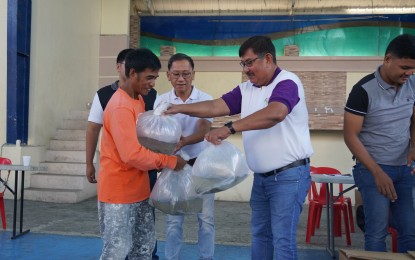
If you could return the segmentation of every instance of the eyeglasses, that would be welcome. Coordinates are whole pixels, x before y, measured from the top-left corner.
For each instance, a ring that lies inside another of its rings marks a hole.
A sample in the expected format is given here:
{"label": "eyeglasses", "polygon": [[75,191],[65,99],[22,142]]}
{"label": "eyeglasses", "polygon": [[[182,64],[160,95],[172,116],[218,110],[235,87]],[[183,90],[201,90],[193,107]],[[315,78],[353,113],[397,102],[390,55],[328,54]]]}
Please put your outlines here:
{"label": "eyeglasses", "polygon": [[192,72],[181,72],[183,73],[175,72],[171,72],[170,74],[172,78],[176,79],[180,79],[178,78],[183,77],[183,79],[187,79],[191,77],[192,76]]}
{"label": "eyeglasses", "polygon": [[252,67],[254,62],[258,59],[262,58],[263,57],[259,57],[259,56],[255,58],[250,60],[244,61],[242,61],[239,63],[242,68],[247,67]]}

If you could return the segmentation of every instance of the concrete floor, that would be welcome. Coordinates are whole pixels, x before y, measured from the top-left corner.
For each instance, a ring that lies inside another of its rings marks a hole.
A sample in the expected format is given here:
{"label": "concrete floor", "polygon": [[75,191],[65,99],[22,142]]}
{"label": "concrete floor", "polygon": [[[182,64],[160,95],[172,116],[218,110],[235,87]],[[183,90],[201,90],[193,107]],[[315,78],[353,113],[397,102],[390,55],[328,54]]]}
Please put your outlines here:
{"label": "concrete floor", "polygon": [[[70,235],[99,236],[97,214],[96,197],[79,203],[73,204],[62,204],[31,201],[26,200],[24,203],[24,228],[30,228],[32,232]],[[250,210],[249,203],[245,202],[237,202],[215,201],[215,216],[216,242],[221,244],[238,245],[250,245],[251,241],[250,234]],[[298,228],[298,246],[301,248],[324,248],[326,243],[326,227],[325,208],[323,211],[321,222],[321,227],[311,239],[311,244],[305,244],[305,234],[306,230],[308,206],[304,205]],[[197,242],[197,232],[194,231],[197,227],[197,221],[196,216],[191,215],[186,217],[184,227],[184,237],[187,242]],[[156,223],[157,237],[160,241],[165,239],[165,214],[160,211],[156,210]],[[363,248],[363,234],[356,225],[356,233],[352,234],[352,244],[351,248],[358,249]],[[7,227],[9,231],[12,227],[13,200],[5,200],[6,206]],[[336,239],[336,245],[340,247],[346,247],[345,236]]]}
{"label": "concrete floor", "polygon": [[[47,234],[95,238],[99,241],[99,232],[97,216],[97,209],[96,198],[92,198],[80,203],[74,204],[63,204],[29,201],[24,201],[24,221],[23,230],[30,229],[29,235],[34,235]],[[215,215],[216,245],[227,246],[241,246],[241,252],[246,252],[249,256],[249,247],[251,242],[250,231],[250,210],[249,203],[245,202],[237,202],[215,201]],[[325,208],[323,211],[321,222],[321,227],[311,239],[311,244],[305,244],[305,238],[307,219],[308,206],[305,204],[300,220],[297,239],[299,251],[303,250],[324,253],[327,240],[326,233],[326,227]],[[196,216],[191,215],[186,217],[184,227],[184,238],[187,245],[194,245],[197,241],[197,221]],[[340,237],[335,240],[336,248],[363,249],[363,234],[357,226],[355,228],[356,232],[351,235],[352,244],[351,248],[346,246],[345,236]],[[165,214],[156,209],[156,226],[157,238],[160,242],[159,255],[162,255],[165,237]],[[7,233],[11,234],[12,224],[13,200],[5,200],[6,205]],[[11,241],[24,241],[26,235],[21,238]],[[390,237],[388,239],[388,246],[390,246]],[[229,252],[230,247],[223,252]],[[195,250],[196,246],[194,248],[189,250]]]}

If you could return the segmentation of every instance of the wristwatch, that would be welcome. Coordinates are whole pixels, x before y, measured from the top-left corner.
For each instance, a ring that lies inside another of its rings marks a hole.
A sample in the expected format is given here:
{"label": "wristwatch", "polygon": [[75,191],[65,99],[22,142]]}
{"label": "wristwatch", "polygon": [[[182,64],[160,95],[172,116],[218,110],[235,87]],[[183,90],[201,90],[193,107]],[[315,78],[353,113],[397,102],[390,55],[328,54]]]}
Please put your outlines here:
{"label": "wristwatch", "polygon": [[228,122],[223,126],[225,126],[230,130],[231,134],[235,134],[236,132],[234,128],[233,127],[233,123],[234,122],[230,121]]}

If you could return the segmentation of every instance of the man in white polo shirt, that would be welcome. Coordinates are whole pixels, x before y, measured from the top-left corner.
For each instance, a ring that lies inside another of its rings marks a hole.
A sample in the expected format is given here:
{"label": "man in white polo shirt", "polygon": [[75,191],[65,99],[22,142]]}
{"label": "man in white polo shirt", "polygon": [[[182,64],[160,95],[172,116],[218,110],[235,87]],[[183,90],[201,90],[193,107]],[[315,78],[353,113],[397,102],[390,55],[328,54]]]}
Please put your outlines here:
{"label": "man in white polo shirt", "polygon": [[[168,65],[167,77],[173,86],[172,90],[159,96],[154,103],[154,107],[157,107],[161,102],[165,102],[173,104],[191,104],[203,101],[212,100],[211,96],[203,92],[192,85],[195,74],[194,67],[194,63],[191,57],[181,53],[173,55],[169,60]],[[175,151],[181,150],[188,154],[190,159],[187,164],[193,165],[200,152],[208,145],[204,139],[205,134],[210,130],[212,119],[204,119],[181,114],[174,115],[181,124],[182,132],[182,136]],[[197,214],[199,225],[198,241],[199,255],[199,259],[210,260],[214,258],[214,239],[215,235],[214,224],[214,194],[203,195],[203,207],[202,212]],[[167,229],[166,234],[165,257],[169,260],[178,260],[182,243],[182,227],[184,216],[179,216],[167,215]]]}
{"label": "man in white polo shirt", "polygon": [[172,106],[166,113],[171,114],[182,113],[203,118],[230,115],[241,113],[241,119],[236,121],[227,123],[222,127],[212,130],[205,136],[208,141],[217,144],[235,132],[242,132],[245,151],[249,167],[255,172],[250,202],[252,213],[251,227],[252,231],[252,240],[251,259],[272,260],[275,254],[276,259],[297,259],[297,245],[296,240],[297,226],[304,201],[311,183],[309,159],[313,152],[311,144],[308,123],[308,115],[302,83],[295,74],[281,69],[277,66],[275,48],[270,38],[263,36],[254,36],[245,41],[239,49],[240,63],[249,80],[241,84],[220,98],[207,102]]}

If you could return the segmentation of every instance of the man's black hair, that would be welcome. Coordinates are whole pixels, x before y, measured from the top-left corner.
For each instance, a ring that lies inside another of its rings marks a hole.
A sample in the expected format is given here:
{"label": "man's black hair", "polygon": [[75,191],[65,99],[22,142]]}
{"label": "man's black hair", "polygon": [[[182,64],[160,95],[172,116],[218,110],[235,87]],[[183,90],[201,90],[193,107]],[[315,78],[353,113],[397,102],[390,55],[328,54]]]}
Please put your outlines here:
{"label": "man's black hair", "polygon": [[121,63],[125,61],[125,58],[128,53],[129,52],[133,50],[132,48],[127,48],[129,49],[125,49],[119,52],[118,57],[117,55],[116,63]]}
{"label": "man's black hair", "polygon": [[153,71],[158,70],[161,68],[161,64],[159,58],[150,50],[146,48],[139,48],[137,49],[131,50],[127,55],[125,59],[125,73],[127,78],[129,78],[129,73],[131,69],[133,69],[138,73],[142,72],[147,69],[149,69]]}
{"label": "man's black hair", "polygon": [[385,57],[388,53],[389,54],[398,58],[404,58],[415,59],[415,36],[410,34],[402,34],[393,39],[389,44],[385,52]]}
{"label": "man's black hair", "polygon": [[181,53],[178,53],[171,56],[168,62],[168,69],[169,71],[172,65],[175,61],[186,60],[190,63],[192,70],[194,70],[194,63],[193,59],[189,56],[185,54]]}
{"label": "man's black hair", "polygon": [[273,57],[273,61],[276,65],[276,52],[275,47],[270,38],[266,36],[253,36],[245,41],[240,47],[239,50],[239,57],[241,57],[245,54],[248,49],[252,49],[255,54],[262,58],[263,57],[268,53],[270,53]]}

